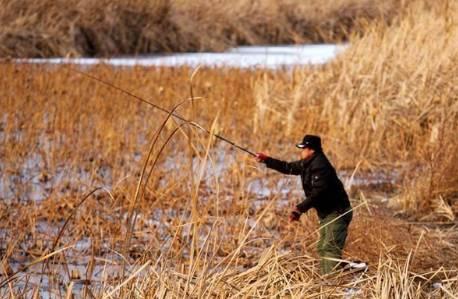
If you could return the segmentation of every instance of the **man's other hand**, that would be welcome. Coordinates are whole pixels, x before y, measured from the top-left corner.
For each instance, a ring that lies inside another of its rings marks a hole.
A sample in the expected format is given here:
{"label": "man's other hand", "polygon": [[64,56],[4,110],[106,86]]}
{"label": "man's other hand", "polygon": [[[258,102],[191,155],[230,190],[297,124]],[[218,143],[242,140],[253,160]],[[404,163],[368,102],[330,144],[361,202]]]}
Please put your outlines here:
{"label": "man's other hand", "polygon": [[293,210],[292,210],[289,216],[289,221],[292,222],[299,221],[301,214],[301,212],[296,208]]}
{"label": "man's other hand", "polygon": [[258,153],[256,153],[256,161],[259,162],[265,162],[266,159],[270,157],[265,154],[261,152]]}

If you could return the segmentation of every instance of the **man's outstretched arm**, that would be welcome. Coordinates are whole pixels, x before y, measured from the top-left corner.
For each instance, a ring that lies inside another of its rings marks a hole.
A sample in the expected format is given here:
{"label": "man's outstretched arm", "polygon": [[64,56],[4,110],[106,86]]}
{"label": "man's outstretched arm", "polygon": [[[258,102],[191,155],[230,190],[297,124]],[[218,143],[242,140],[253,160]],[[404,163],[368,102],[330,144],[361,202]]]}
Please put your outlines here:
{"label": "man's outstretched arm", "polygon": [[299,175],[302,173],[304,165],[304,160],[300,160],[292,162],[288,162],[276,159],[268,156],[262,153],[257,153],[256,156],[258,161],[266,164],[267,167],[278,171],[284,174],[291,175]]}

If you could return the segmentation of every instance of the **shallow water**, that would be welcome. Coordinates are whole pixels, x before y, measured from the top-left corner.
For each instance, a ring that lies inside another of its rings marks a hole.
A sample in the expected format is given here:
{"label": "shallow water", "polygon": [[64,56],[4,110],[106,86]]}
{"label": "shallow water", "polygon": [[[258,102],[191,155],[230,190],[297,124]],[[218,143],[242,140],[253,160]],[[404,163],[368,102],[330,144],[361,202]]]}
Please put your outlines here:
{"label": "shallow water", "polygon": [[[69,270],[80,273],[82,282],[69,278],[64,266],[57,264],[52,266],[49,273],[43,275],[43,279],[40,284],[42,264],[39,264],[20,274],[16,286],[20,289],[28,278],[33,285],[40,285],[43,298],[55,298],[57,289],[63,291],[70,281],[75,281],[75,294],[83,291],[85,279],[90,280],[93,287],[98,287],[99,282],[118,277],[121,270],[121,263],[118,257],[104,253],[99,257],[111,264],[98,263],[93,274],[89,278],[85,275],[90,254],[91,242],[90,238],[83,238],[79,240],[68,240],[67,244],[74,244],[73,248],[68,251],[67,258]],[[274,197],[273,211],[284,211],[298,200],[303,199],[303,193],[299,177],[281,176],[277,179],[269,179],[265,176],[261,178],[247,179],[245,187],[246,197],[250,199],[250,208],[254,211],[260,211],[268,206]],[[36,201],[45,199],[50,195],[47,190],[53,190],[52,186],[60,186],[64,180],[71,180],[72,185],[82,185],[89,186],[94,184],[91,175],[83,169],[61,170],[56,174],[50,174],[50,178],[46,182],[40,181],[39,176],[43,167],[43,162],[47,158],[32,152],[29,157],[25,160],[19,176],[25,185],[22,190],[26,193],[21,194],[21,200]],[[183,227],[181,234],[182,240],[190,240],[192,225],[186,222],[190,219],[189,213],[168,208],[170,209],[157,209],[151,214],[138,214],[137,222],[140,228],[144,225],[149,229],[136,239],[140,251],[146,243],[147,234],[152,232],[163,241],[161,251],[167,251],[171,245],[170,238],[171,223],[163,220],[169,218],[177,218],[182,219]],[[235,157],[220,145],[212,149],[210,154],[211,159],[205,166],[202,181],[202,188],[208,188],[215,185],[215,178],[222,184],[236,162]],[[340,172],[339,174],[347,187],[393,183],[397,178],[384,173],[357,174],[352,177],[350,172]],[[268,223],[261,222],[256,226],[255,215],[247,218],[241,217],[224,217],[227,225],[246,222],[247,228],[253,228],[255,236],[267,231],[271,236],[280,234],[274,223],[271,227]],[[36,225],[37,234],[53,236],[49,239],[44,241],[49,246],[63,223],[55,224],[38,221]],[[162,167],[172,172],[182,167],[187,167],[187,157],[178,155],[164,161]],[[9,192],[5,186],[10,186],[15,184],[5,176],[0,178],[0,198],[14,200],[14,193]],[[107,189],[111,189],[113,184],[112,168],[106,165],[99,178]],[[198,244],[203,244],[206,234],[211,228],[210,222],[201,225],[203,231],[199,236]],[[202,164],[196,157],[193,164],[195,174],[197,179]],[[248,255],[256,255],[260,248],[246,248]],[[15,270],[25,263],[12,261],[11,266]],[[225,236],[223,227],[213,229],[221,229],[221,236]],[[110,251],[109,244],[102,246]],[[186,256],[188,252],[184,250],[182,254]],[[231,195],[225,195],[229,201]],[[51,278],[56,280],[51,283]],[[198,200],[206,200],[204,197]],[[131,272],[136,269],[130,268]]]}
{"label": "shallow water", "polygon": [[[55,173],[50,173],[46,167],[44,161],[49,160],[45,153],[32,153],[24,159],[22,166],[18,167],[14,175],[0,175],[0,200],[13,201],[38,201],[46,199],[52,194],[69,195],[68,193],[83,193],[89,190],[88,186],[103,186],[108,190],[112,191],[113,187],[117,182],[113,175],[114,168],[108,164],[99,166],[95,175],[83,167],[74,167],[68,168],[63,165],[58,167]],[[208,160],[203,167],[198,157],[193,158],[193,171],[195,180],[199,179],[209,187],[217,183],[224,183],[224,178],[236,162],[234,155],[227,151],[221,145],[211,150]],[[304,196],[299,177],[284,176],[276,180],[274,185],[268,185],[269,179],[252,179],[247,181],[246,192],[256,199],[264,199],[278,194],[283,200],[291,196],[296,198]],[[384,171],[365,173],[357,173],[353,175],[347,171],[339,171],[339,176],[347,189],[354,188],[377,189],[381,187],[395,185],[399,180],[399,173],[395,172],[388,173]],[[165,158],[164,163],[160,166],[168,172],[173,173],[177,172],[181,169],[187,169],[189,161],[183,153]],[[5,162],[0,162],[0,170],[7,167],[15,167]],[[130,159],[137,162],[139,168],[140,166],[141,158],[134,156]],[[67,185],[72,187],[62,187]],[[203,171],[201,176],[202,167]]]}

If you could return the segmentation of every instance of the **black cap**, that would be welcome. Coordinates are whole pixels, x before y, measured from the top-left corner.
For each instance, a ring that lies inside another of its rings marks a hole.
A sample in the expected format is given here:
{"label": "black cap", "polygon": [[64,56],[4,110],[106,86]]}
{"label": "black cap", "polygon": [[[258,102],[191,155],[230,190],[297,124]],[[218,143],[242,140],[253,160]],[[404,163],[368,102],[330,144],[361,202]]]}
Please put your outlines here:
{"label": "black cap", "polygon": [[322,147],[321,146],[321,139],[319,136],[313,135],[305,135],[302,142],[296,145],[296,147],[303,149],[304,148],[309,148],[313,149],[317,151],[321,151]]}

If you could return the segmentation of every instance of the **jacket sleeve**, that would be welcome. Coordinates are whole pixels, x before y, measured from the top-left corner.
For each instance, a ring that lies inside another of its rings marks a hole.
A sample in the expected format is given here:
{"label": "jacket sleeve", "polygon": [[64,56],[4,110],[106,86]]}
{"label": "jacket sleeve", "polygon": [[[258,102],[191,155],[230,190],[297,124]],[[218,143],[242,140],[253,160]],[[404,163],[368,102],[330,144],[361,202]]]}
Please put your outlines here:
{"label": "jacket sleeve", "polygon": [[303,213],[307,211],[313,206],[315,202],[321,200],[325,194],[329,189],[332,183],[332,177],[333,173],[329,168],[323,165],[319,165],[321,166],[311,168],[311,191],[310,195],[302,202],[296,206],[299,211]]}
{"label": "jacket sleeve", "polygon": [[278,171],[284,174],[291,175],[299,175],[303,172],[304,164],[304,160],[300,160],[292,162],[288,162],[279,160],[274,158],[268,157],[265,161],[265,163],[267,167]]}

